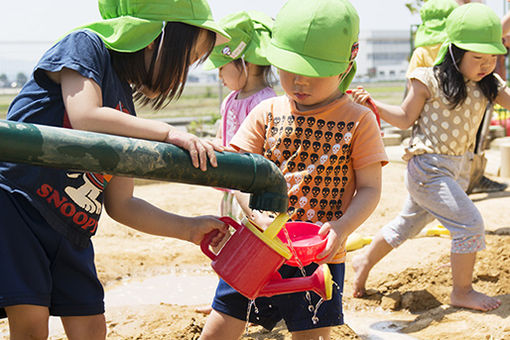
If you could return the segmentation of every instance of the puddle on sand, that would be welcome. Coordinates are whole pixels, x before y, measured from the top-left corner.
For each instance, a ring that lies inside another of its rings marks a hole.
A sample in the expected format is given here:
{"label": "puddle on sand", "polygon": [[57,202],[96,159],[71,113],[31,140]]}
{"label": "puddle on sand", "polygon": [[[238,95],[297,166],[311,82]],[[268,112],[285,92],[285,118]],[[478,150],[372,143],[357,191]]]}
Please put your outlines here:
{"label": "puddle on sand", "polygon": [[362,312],[358,311],[344,311],[344,322],[353,330],[354,330],[359,337],[365,340],[416,340],[418,339],[405,334],[397,333],[401,326],[399,326],[397,321],[391,321],[396,317],[387,312],[365,311]]}
{"label": "puddle on sand", "polygon": [[[183,275],[169,274],[152,277],[143,281],[127,280],[111,289],[105,291],[105,304],[106,310],[110,307],[145,305],[149,304],[156,305],[162,303],[184,305],[206,305],[212,301],[219,278],[215,274],[201,275],[195,275],[189,274]],[[395,318],[388,313],[369,311],[344,311],[345,322],[364,340],[417,340],[412,337],[398,333],[398,325],[390,320]],[[50,317],[50,338],[64,333],[59,318]]]}

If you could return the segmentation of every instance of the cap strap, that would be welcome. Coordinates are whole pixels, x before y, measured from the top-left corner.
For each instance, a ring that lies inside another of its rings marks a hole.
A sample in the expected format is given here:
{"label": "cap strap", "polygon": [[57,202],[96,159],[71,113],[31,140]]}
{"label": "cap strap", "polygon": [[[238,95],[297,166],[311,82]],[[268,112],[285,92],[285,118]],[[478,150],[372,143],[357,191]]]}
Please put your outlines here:
{"label": "cap strap", "polygon": [[454,57],[452,49],[452,43],[450,43],[448,48],[449,50],[450,56],[453,62],[453,64],[456,69],[460,74],[461,72]]}
{"label": "cap strap", "polygon": [[163,46],[163,42],[165,33],[166,21],[163,21],[162,27],[162,31],[160,41],[158,46],[156,60],[159,59],[161,51]]}
{"label": "cap strap", "polygon": [[359,49],[359,44],[360,43],[356,42],[352,45],[351,50],[351,52],[350,61],[354,60],[356,57],[358,53]]}

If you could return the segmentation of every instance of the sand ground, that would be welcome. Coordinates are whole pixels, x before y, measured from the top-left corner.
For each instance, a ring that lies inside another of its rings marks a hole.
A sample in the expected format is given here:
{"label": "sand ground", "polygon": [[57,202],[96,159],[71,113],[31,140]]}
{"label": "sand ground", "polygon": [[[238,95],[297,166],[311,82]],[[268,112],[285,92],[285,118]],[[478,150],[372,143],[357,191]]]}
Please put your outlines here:
{"label": "sand ground", "polygon": [[[500,193],[471,195],[486,221],[487,249],[479,253],[474,275],[475,288],[487,294],[498,296],[502,301],[502,306],[493,311],[486,313],[448,306],[451,281],[449,262],[449,237],[418,237],[408,241],[384,258],[373,270],[367,284],[369,295],[362,299],[352,298],[352,271],[349,263],[353,255],[366,249],[349,252],[344,295],[344,307],[347,312],[365,313],[369,316],[384,313],[386,324],[409,336],[420,339],[510,339],[510,221],[508,217],[510,202],[510,190]],[[209,265],[210,260],[202,254],[198,246],[183,241],[145,235],[118,224],[105,215],[102,219],[98,233],[94,238],[98,274],[107,291],[119,286],[127,280],[142,280],[156,275],[172,273],[196,273],[215,276]],[[195,312],[196,305],[184,306],[162,303],[136,305],[107,308],[108,339],[198,339],[206,317]],[[211,188],[171,183],[153,183],[136,187],[136,194],[167,210],[184,215],[216,214],[221,193]],[[383,194],[379,205],[373,214],[357,231],[362,235],[373,236],[379,228],[394,217],[399,211],[407,194],[403,184],[405,164],[393,161],[383,169]],[[249,327],[244,339],[291,339],[283,324],[279,324],[271,333],[255,326]],[[365,334],[357,334],[346,325],[334,329],[334,339],[376,339]],[[508,178],[497,178],[493,167],[491,178],[510,182]],[[0,324],[0,330],[6,330],[7,325],[4,319]],[[54,335],[51,339],[62,339],[62,335]]]}

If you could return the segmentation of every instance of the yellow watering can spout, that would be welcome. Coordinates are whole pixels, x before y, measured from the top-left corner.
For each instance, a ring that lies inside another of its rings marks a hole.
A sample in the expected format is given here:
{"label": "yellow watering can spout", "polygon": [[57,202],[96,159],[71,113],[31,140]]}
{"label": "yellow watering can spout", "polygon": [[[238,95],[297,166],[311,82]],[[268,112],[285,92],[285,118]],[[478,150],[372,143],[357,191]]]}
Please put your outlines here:
{"label": "yellow watering can spout", "polygon": [[290,217],[287,213],[280,213],[267,228],[263,231],[252,221],[245,217],[242,222],[243,225],[254,234],[262,241],[267,245],[277,252],[286,259],[290,259],[291,255],[291,252],[285,244],[276,236],[284,226],[286,222]]}
{"label": "yellow watering can spout", "polygon": [[281,213],[276,216],[276,217],[263,233],[268,239],[274,239],[289,219],[291,217],[286,213]]}

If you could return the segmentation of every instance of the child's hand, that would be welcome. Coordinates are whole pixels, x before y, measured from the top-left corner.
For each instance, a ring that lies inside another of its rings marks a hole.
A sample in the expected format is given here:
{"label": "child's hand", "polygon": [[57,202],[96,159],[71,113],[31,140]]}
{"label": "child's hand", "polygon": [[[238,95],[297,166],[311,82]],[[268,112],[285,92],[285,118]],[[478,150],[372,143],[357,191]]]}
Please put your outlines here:
{"label": "child's hand", "polygon": [[213,167],[217,167],[217,160],[214,151],[224,151],[224,147],[219,143],[214,140],[210,140],[200,139],[199,137],[176,128],[171,128],[165,140],[165,142],[173,144],[189,151],[193,165],[196,168],[200,167],[202,171],[207,171],[207,158]]}
{"label": "child's hand", "polygon": [[324,223],[319,231],[319,235],[327,235],[327,243],[325,249],[316,257],[322,259],[316,263],[321,264],[329,263],[336,255],[341,248],[348,236],[336,230],[330,222]]}
{"label": "child's hand", "polygon": [[265,211],[252,210],[252,212],[249,218],[251,220],[260,228],[264,230],[274,221],[275,217],[274,213],[272,213]]}
{"label": "child's hand", "polygon": [[208,216],[200,216],[193,218],[194,222],[195,222],[192,228],[190,228],[190,232],[188,240],[193,243],[199,245],[207,233],[216,232],[211,239],[210,246],[215,247],[219,245],[228,232],[228,225],[222,221],[215,217],[207,215]]}
{"label": "child's hand", "polygon": [[367,108],[371,108],[371,107],[368,102],[371,98],[369,93],[361,86],[359,86],[355,89],[349,90],[346,91],[347,94],[351,94],[353,101],[357,103],[369,107]]}

